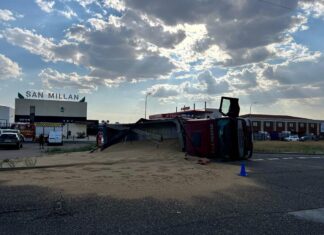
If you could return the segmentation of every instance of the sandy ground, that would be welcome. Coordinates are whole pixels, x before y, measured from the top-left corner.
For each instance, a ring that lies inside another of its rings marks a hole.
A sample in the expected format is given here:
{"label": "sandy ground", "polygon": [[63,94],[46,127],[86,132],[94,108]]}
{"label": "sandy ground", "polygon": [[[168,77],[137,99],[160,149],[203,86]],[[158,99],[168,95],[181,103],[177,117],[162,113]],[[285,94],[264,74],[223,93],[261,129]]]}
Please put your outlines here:
{"label": "sandy ground", "polygon": [[197,164],[198,158],[191,157],[187,160],[184,159],[184,153],[180,151],[176,142],[167,141],[159,145],[149,142],[122,143],[111,147],[101,152],[90,153],[86,152],[51,155],[46,157],[22,159],[14,163],[16,167],[23,167],[27,165],[34,165],[43,168],[15,169],[8,169],[9,165],[4,164],[0,173],[0,177],[4,185],[11,186],[21,185],[42,186],[63,194],[78,195],[89,195],[110,196],[118,198],[133,199],[147,197],[151,197],[159,199],[171,199],[186,200],[198,196],[209,197],[214,192],[220,190],[225,191],[236,186],[249,185],[258,187],[253,181],[248,178],[238,176],[240,168],[237,164],[233,164],[218,162],[206,165]]}

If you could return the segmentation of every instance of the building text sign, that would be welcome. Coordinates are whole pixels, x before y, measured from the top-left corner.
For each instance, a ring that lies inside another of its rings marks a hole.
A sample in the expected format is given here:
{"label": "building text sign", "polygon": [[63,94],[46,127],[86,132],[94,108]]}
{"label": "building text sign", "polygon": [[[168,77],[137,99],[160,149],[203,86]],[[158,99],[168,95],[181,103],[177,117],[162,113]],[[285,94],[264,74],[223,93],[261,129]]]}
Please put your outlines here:
{"label": "building text sign", "polygon": [[60,100],[65,100],[78,101],[79,99],[79,95],[77,94],[72,94],[56,93],[52,92],[34,91],[26,91],[25,96],[27,98],[43,99]]}

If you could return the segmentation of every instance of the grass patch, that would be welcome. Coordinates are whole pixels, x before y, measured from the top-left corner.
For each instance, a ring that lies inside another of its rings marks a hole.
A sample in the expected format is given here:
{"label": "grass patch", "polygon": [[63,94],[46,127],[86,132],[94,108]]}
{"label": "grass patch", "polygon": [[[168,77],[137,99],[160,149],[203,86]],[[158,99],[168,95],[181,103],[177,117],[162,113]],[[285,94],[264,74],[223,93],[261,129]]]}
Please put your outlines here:
{"label": "grass patch", "polygon": [[268,153],[293,153],[312,154],[324,154],[324,141],[316,141],[296,142],[274,141],[255,141],[254,144],[254,150],[255,152]]}
{"label": "grass patch", "polygon": [[88,144],[90,145],[81,146],[73,148],[66,148],[58,147],[48,148],[46,151],[46,153],[50,154],[65,153],[78,152],[82,152],[89,151],[95,148],[97,146],[94,144]]}

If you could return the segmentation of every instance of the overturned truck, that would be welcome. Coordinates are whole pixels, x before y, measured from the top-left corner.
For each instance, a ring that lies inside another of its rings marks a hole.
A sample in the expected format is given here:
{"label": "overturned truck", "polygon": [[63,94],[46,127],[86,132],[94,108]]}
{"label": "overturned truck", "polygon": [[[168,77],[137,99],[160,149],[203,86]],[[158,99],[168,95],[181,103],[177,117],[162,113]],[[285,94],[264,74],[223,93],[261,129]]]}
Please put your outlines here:
{"label": "overturned truck", "polygon": [[193,119],[178,117],[170,119],[149,120],[141,119],[135,123],[127,124],[102,124],[99,129],[99,134],[101,142],[100,146],[102,150],[114,144],[125,141],[149,140],[157,143],[169,139],[177,139],[179,142],[180,150],[186,152],[190,155],[212,158],[220,158],[230,160],[234,160],[247,159],[252,157],[253,147],[251,123],[248,119],[239,118],[240,107],[237,98],[222,97],[219,110],[224,117],[213,119]]}

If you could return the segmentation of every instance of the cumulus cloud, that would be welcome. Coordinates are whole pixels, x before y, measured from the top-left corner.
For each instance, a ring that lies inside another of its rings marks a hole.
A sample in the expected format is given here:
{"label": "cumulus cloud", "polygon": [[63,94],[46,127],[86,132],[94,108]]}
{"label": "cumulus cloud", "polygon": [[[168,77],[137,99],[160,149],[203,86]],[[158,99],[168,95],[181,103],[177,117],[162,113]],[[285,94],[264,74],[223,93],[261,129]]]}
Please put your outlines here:
{"label": "cumulus cloud", "polygon": [[71,19],[73,17],[77,17],[76,11],[75,13],[72,9],[68,8],[69,9],[63,10],[58,11],[58,13],[69,19]]}
{"label": "cumulus cloud", "polygon": [[55,12],[69,19],[70,19],[77,16],[76,12],[73,11],[70,7],[66,7],[63,9],[55,9],[55,1],[49,0],[35,0],[36,4],[40,7],[41,10],[47,13],[51,13]]}
{"label": "cumulus cloud", "polygon": [[316,18],[320,18],[324,19],[324,1],[320,0],[311,1],[303,0],[305,1],[300,1],[300,7],[308,14],[306,15],[311,15]]}
{"label": "cumulus cloud", "polygon": [[54,9],[55,1],[47,0],[37,0],[35,1],[36,3],[41,9],[42,10],[45,12],[49,13],[53,11]]}
{"label": "cumulus cloud", "polygon": [[45,87],[50,89],[53,88],[57,88],[76,89],[83,92],[88,93],[86,92],[97,90],[97,82],[95,78],[88,76],[82,76],[76,73],[75,72],[66,74],[67,73],[61,73],[56,70],[54,70],[50,68],[46,68],[40,72],[38,76],[42,79],[42,82]]}
{"label": "cumulus cloud", "polygon": [[227,81],[222,79],[216,78],[212,75],[210,71],[206,71],[200,74],[199,74],[197,78],[200,83],[201,84],[205,86],[205,88],[204,92],[205,92],[208,94],[221,94],[226,93],[229,89],[229,85]]}
{"label": "cumulus cloud", "polygon": [[49,39],[44,37],[29,30],[22,29],[15,27],[17,28],[9,28],[2,31],[2,36],[9,42],[14,45],[19,46],[27,50],[32,53],[37,55],[41,55],[44,59],[49,60],[55,59],[54,56],[54,52],[53,54],[52,49],[55,45],[52,39]]}
{"label": "cumulus cloud", "polygon": [[250,68],[245,68],[241,70],[239,70],[229,71],[226,75],[226,80],[230,82],[231,85],[237,89],[253,89],[257,87],[258,86],[257,79],[259,75],[258,76],[258,71],[254,68],[248,69]]}
{"label": "cumulus cloud", "polygon": [[[46,38],[29,30],[17,28],[8,28],[2,32],[3,37],[10,43],[24,48],[34,54],[42,56],[45,61],[64,61],[87,67],[90,71],[89,75],[95,77],[99,77],[103,79],[117,79],[124,78],[130,81],[133,79],[139,80],[144,79],[152,79],[168,75],[175,67],[171,61],[166,57],[161,55],[156,51],[149,50],[145,42],[135,30],[125,27],[105,27],[104,22],[103,25],[94,27],[92,30],[82,25],[76,25],[67,30],[67,40],[56,42],[50,38]],[[96,23],[91,19],[92,24]]]}
{"label": "cumulus cloud", "polygon": [[119,0],[104,0],[103,2],[103,6],[108,8],[112,8],[118,11],[124,11],[125,9],[125,5],[123,1]]}
{"label": "cumulus cloud", "polygon": [[21,69],[18,64],[2,54],[0,54],[0,80],[5,80],[13,78],[17,78],[22,75]]}
{"label": "cumulus cloud", "polygon": [[153,22],[146,18],[142,16],[138,15],[134,12],[129,9],[123,16],[120,20],[123,25],[128,28],[134,31],[138,37],[142,38],[147,41],[157,46],[157,47],[172,48],[176,45],[180,43],[185,37],[185,32],[179,29],[174,32],[169,31],[164,28],[163,25],[158,22]]}
{"label": "cumulus cloud", "polygon": [[264,72],[264,76],[268,79],[277,80],[280,84],[284,84],[288,85],[293,84],[304,84],[315,85],[318,83],[324,82],[323,78],[324,70],[324,57],[322,56],[316,61],[302,61],[292,62],[288,64],[277,65],[268,67]]}
{"label": "cumulus cloud", "polygon": [[145,92],[147,95],[148,93],[155,97],[162,98],[171,97],[179,95],[179,88],[177,85],[163,84],[158,84],[154,85]]}
{"label": "cumulus cloud", "polygon": [[177,85],[171,84],[157,84],[147,89],[142,93],[146,94],[149,93],[156,97],[163,98],[173,98],[177,96],[185,96],[190,97],[188,96],[204,97],[205,101],[207,96],[219,96],[229,91],[230,87],[227,81],[222,78],[218,78],[214,77],[210,71],[205,71],[197,76],[197,78],[191,81],[186,81],[181,83]]}
{"label": "cumulus cloud", "polygon": [[90,5],[96,2],[96,0],[76,0],[81,6],[85,8],[89,5]]}
{"label": "cumulus cloud", "polygon": [[208,50],[211,46],[216,45],[231,57],[223,63],[226,66],[235,66],[263,61],[273,56],[266,47],[274,43],[278,43],[284,41],[289,31],[293,28],[306,24],[305,17],[294,17],[294,11],[298,6],[298,0],[293,0],[285,1],[286,8],[281,8],[277,6],[267,4],[261,1],[227,0],[216,1],[210,0],[203,1],[187,0],[173,1],[169,0],[156,2],[148,0],[137,1],[125,0],[127,7],[134,9],[141,14],[146,14],[159,19],[166,23],[167,25],[176,26],[180,24],[204,24],[208,34],[198,43],[199,47],[193,48],[200,51]]}
{"label": "cumulus cloud", "polygon": [[14,15],[10,10],[4,9],[0,9],[0,21],[14,21],[15,19]]}

